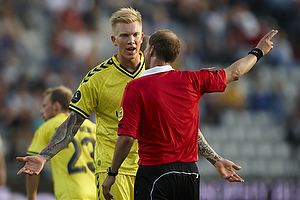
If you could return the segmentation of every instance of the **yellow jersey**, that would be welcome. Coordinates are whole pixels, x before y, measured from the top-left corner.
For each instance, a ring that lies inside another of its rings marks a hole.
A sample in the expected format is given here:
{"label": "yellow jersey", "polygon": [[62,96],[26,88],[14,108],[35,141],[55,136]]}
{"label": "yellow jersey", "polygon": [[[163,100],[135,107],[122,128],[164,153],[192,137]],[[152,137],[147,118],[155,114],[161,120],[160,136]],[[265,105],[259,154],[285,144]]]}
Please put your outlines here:
{"label": "yellow jersey", "polygon": [[[117,60],[115,55],[103,62],[90,71],[88,73],[83,79],[70,104],[70,109],[80,114],[85,118],[88,118],[91,113],[95,110],[96,126],[97,126],[96,133],[95,159],[96,171],[95,173],[106,172],[107,168],[111,166],[115,145],[118,135],[118,114],[125,87],[127,83],[136,78],[145,70],[144,56],[140,50],[141,61],[136,70],[132,73],[123,68]],[[119,174],[130,175],[135,176],[138,168],[138,150],[137,141],[135,141],[129,154],[119,169]]]}
{"label": "yellow jersey", "polygon": [[[86,119],[68,146],[59,152],[49,161],[50,163],[54,187],[54,192],[57,200],[96,200],[95,174],[94,176],[95,169],[94,164],[94,149],[96,137],[95,130],[96,132],[96,125],[88,119]],[[49,142],[56,129],[64,122],[67,117],[65,113],[61,113],[43,123],[36,131],[27,152],[28,155],[37,155]]]}

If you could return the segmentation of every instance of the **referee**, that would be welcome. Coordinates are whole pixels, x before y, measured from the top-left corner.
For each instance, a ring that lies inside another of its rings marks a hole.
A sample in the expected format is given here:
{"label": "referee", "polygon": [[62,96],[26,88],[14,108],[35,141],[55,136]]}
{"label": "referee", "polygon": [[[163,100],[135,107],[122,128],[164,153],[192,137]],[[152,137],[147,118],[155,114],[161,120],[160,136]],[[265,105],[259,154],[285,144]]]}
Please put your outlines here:
{"label": "referee", "polygon": [[[135,183],[135,200],[149,200],[156,199],[179,200],[185,199],[194,200],[199,199],[199,184],[200,176],[195,163],[198,159],[197,149],[205,148],[204,138],[199,137],[198,133],[199,121],[199,98],[206,93],[217,92],[223,92],[226,88],[227,84],[240,78],[250,70],[259,59],[273,48],[273,42],[270,41],[277,32],[273,30],[265,35],[254,49],[250,51],[248,55],[240,59],[225,69],[217,70],[180,71],[174,70],[171,66],[180,52],[181,43],[177,36],[169,30],[157,30],[150,38],[144,53],[147,70],[143,72],[139,78],[129,82],[125,90],[119,114],[119,122],[118,139],[116,143],[113,160],[107,176],[102,186],[105,198],[111,200],[110,187],[114,182],[119,168],[126,157],[135,139],[138,140],[140,161]],[[229,172],[225,168],[224,159],[219,156],[215,156],[209,160],[214,165],[221,176],[231,182],[244,182],[232,169],[241,169],[232,163]]]}

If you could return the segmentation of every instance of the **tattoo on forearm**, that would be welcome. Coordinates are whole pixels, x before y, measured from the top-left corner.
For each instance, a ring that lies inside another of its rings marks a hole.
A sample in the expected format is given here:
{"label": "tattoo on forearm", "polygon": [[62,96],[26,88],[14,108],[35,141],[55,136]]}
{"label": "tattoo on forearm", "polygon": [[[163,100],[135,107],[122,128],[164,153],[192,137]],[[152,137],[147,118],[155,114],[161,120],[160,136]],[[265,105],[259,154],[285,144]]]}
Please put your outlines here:
{"label": "tattoo on forearm", "polygon": [[51,159],[54,155],[67,146],[73,138],[77,132],[82,123],[83,123],[84,119],[83,117],[75,112],[72,111],[69,116],[56,130],[47,146],[40,152],[40,155],[46,158],[46,160],[47,160]]}
{"label": "tattoo on forearm", "polygon": [[214,164],[221,158],[211,147],[207,142],[201,132],[199,130],[198,137],[198,152],[204,157],[212,164]]}

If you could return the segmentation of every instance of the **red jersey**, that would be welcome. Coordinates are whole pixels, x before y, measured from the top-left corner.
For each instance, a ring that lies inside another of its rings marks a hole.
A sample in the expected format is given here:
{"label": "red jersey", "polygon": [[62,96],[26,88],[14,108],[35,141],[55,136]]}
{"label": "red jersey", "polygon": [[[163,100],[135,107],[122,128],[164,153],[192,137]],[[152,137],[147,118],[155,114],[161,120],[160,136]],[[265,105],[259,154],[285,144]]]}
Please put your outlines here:
{"label": "red jersey", "polygon": [[219,92],[223,92],[227,86],[225,71],[221,70],[178,71],[176,70],[171,70],[141,77],[130,82],[126,87],[121,105],[121,110],[119,114],[119,127],[118,134],[132,136],[138,140],[139,150],[139,165],[158,165],[176,162],[196,162],[198,159],[197,145],[199,122],[199,102],[200,98],[204,93]]}

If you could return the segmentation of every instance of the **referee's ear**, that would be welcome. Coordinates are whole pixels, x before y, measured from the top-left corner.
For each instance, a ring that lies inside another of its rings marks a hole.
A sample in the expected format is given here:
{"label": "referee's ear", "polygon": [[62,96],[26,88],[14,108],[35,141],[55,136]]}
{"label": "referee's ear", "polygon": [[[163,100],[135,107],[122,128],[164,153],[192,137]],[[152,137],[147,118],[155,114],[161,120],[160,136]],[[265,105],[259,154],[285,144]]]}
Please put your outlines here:
{"label": "referee's ear", "polygon": [[150,48],[149,53],[151,57],[156,57],[155,48],[153,44]]}

